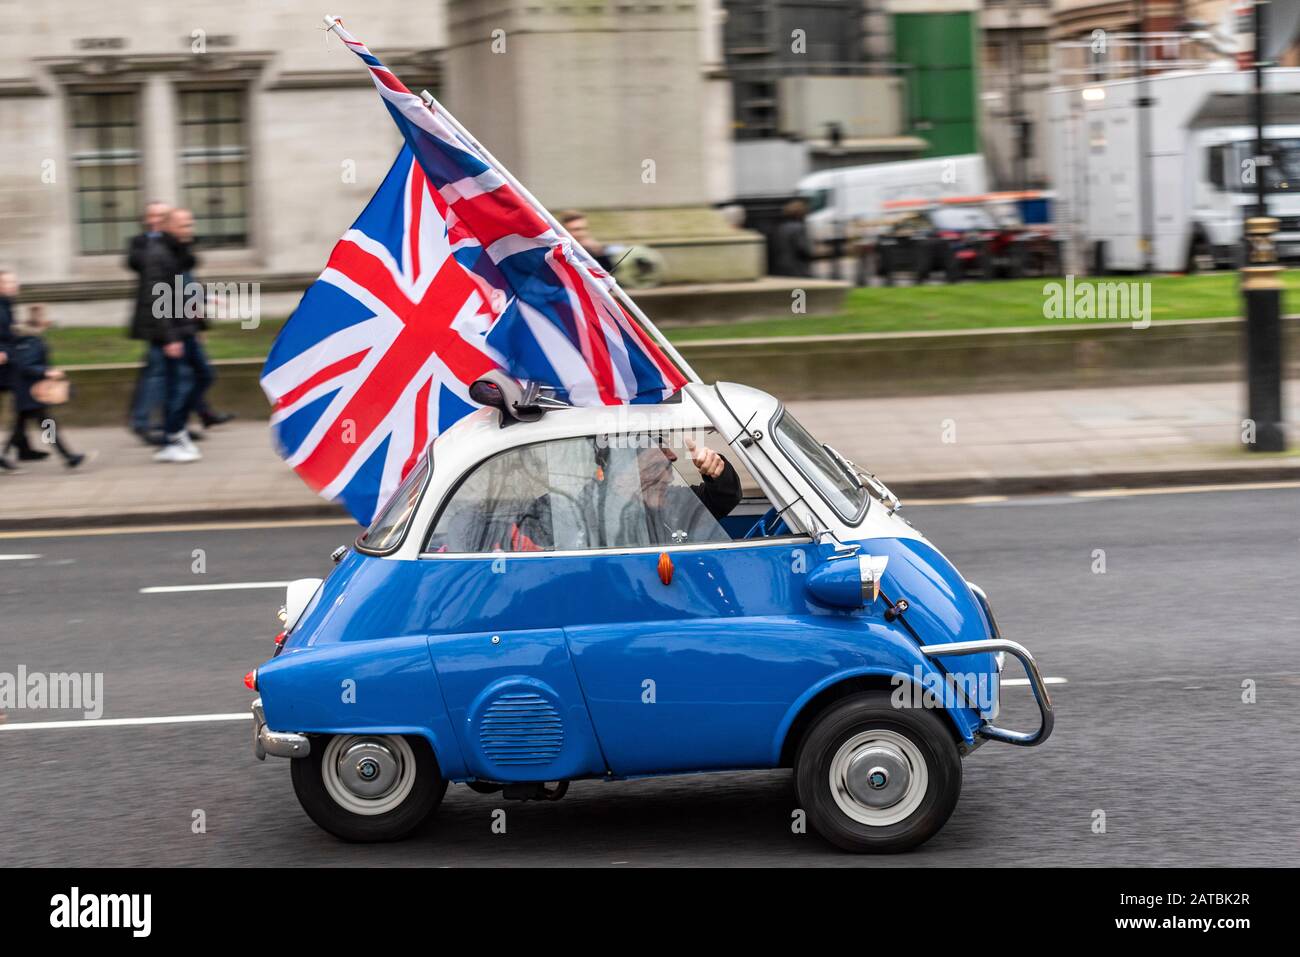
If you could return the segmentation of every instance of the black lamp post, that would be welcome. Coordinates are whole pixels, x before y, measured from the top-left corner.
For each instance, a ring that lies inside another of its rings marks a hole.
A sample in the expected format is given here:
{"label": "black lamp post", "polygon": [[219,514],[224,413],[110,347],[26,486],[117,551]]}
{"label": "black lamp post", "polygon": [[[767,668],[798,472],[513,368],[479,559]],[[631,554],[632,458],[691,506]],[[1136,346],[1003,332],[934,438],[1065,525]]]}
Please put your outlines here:
{"label": "black lamp post", "polygon": [[1245,258],[1241,280],[1246,316],[1246,359],[1248,418],[1254,425],[1254,442],[1247,445],[1253,452],[1282,452],[1286,447],[1282,403],[1282,270],[1277,261],[1273,238],[1279,220],[1268,216],[1266,173],[1271,160],[1265,148],[1266,100],[1264,85],[1265,52],[1263,4],[1269,0],[1253,0],[1254,60],[1253,118],[1256,130],[1255,159],[1255,212],[1245,223]]}

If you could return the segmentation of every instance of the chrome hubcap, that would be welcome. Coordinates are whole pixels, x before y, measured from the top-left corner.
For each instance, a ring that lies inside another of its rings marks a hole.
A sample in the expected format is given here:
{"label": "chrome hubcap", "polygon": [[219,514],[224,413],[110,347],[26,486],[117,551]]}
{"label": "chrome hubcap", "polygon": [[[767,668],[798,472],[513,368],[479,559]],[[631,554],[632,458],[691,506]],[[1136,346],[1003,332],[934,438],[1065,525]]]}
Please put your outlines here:
{"label": "chrome hubcap", "polygon": [[911,775],[907,760],[896,748],[882,744],[859,748],[849,759],[845,774],[845,784],[849,794],[859,803],[870,808],[888,808],[898,803],[907,793]]}
{"label": "chrome hubcap", "polygon": [[841,810],[854,821],[873,826],[886,826],[904,820],[917,809],[924,798],[928,783],[928,771],[920,751],[912,741],[900,733],[881,729],[855,734],[841,745],[831,763],[829,781],[832,796]]}
{"label": "chrome hubcap", "polygon": [[410,794],[415,782],[415,759],[409,743],[400,736],[362,736],[342,735],[331,738],[322,757],[321,770],[326,791],[339,806],[352,813],[369,816],[386,813],[400,806]]}
{"label": "chrome hubcap", "polygon": [[363,798],[380,798],[397,785],[401,768],[399,760],[389,748],[377,741],[370,740],[357,743],[348,748],[338,759],[338,773],[340,781],[352,793]]}

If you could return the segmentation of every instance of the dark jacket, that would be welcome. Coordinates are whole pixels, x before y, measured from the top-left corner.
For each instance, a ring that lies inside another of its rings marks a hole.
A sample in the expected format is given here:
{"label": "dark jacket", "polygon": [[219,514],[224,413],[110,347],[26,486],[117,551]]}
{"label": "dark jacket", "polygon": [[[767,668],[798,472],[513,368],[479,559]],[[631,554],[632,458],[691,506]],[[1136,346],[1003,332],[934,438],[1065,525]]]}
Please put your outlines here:
{"label": "dark jacket", "polygon": [[33,398],[31,391],[32,385],[44,378],[49,367],[49,350],[44,340],[38,336],[20,336],[15,339],[10,356],[10,364],[11,368],[10,385],[17,411],[21,412],[38,411],[45,407]]}
{"label": "dark jacket", "polygon": [[[177,341],[202,329],[204,325],[202,319],[184,316],[185,285],[193,280],[192,271],[198,263],[190,244],[182,243],[169,234],[164,233],[154,237],[143,234],[134,240],[128,253],[128,264],[139,272],[140,278],[135,309],[129,331],[130,337],[160,344]],[[155,287],[160,284],[168,290],[162,297],[155,294]],[[178,281],[181,285],[180,301],[175,296]]]}
{"label": "dark jacket", "polygon": [[142,273],[144,267],[143,260],[145,251],[152,240],[161,237],[161,233],[142,232],[133,237],[128,244],[126,260],[126,266],[138,275]]}
{"label": "dark jacket", "polygon": [[811,275],[812,251],[804,221],[800,219],[786,219],[777,228],[773,241],[772,274],[780,276],[807,277]]}
{"label": "dark jacket", "polygon": [[[12,301],[6,297],[0,297],[0,352],[11,357],[12,349],[15,341],[13,333],[13,316]],[[9,371],[9,363],[0,365],[0,390],[6,389],[10,378]]]}

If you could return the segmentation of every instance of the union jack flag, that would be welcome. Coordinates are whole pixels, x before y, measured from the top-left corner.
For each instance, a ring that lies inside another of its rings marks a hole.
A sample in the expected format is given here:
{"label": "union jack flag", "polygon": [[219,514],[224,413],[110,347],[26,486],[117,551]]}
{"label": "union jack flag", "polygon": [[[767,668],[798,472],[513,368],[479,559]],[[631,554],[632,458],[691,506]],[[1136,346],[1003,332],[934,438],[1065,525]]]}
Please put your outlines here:
{"label": "union jack flag", "polygon": [[341,501],[359,522],[368,523],[435,436],[474,409],[467,387],[489,370],[500,367],[516,377],[544,382],[576,406],[660,401],[680,389],[686,379],[611,294],[613,282],[586,252],[561,235],[444,116],[431,110],[339,24],[334,29],[365,64],[407,143],[366,209],[336,245],[325,268],[277,337],[263,370],[262,385],[273,406],[271,422],[281,454],[313,489],[326,498]]}

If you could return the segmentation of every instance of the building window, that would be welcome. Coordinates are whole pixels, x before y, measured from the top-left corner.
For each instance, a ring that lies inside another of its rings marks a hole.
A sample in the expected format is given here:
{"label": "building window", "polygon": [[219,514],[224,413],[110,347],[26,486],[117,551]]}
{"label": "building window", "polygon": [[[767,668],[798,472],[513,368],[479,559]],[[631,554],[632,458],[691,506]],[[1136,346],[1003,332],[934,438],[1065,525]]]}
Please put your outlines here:
{"label": "building window", "polygon": [[206,248],[246,246],[248,237],[246,125],[244,111],[245,97],[243,89],[185,90],[180,93],[181,177],[182,202],[194,213],[196,239]]}
{"label": "building window", "polygon": [[76,218],[78,226],[78,247],[81,253],[91,255],[123,252],[130,236],[137,232],[140,207],[140,157],[138,137],[137,100],[135,92],[79,93],[70,93],[72,128],[72,163],[75,178]]}

